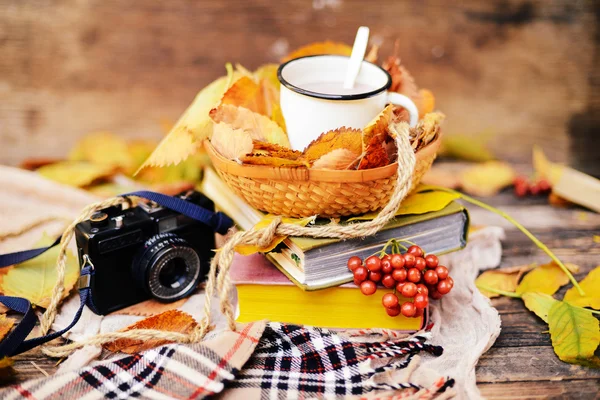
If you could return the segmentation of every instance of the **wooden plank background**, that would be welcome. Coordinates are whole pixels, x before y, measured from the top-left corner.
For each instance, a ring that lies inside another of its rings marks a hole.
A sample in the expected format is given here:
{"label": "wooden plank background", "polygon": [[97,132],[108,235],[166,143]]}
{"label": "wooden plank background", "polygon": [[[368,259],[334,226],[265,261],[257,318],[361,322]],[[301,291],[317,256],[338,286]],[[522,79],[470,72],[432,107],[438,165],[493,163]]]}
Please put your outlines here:
{"label": "wooden plank background", "polygon": [[568,162],[600,175],[600,143],[592,134],[600,125],[598,54],[600,6],[592,0],[528,0],[460,1],[431,0],[411,1],[305,0],[280,1],[254,0],[201,1],[185,0],[158,1],[78,0],[0,0],[0,163],[15,164],[31,156],[62,157],[78,138],[91,131],[108,130],[130,137],[161,137],[160,120],[175,120],[200,88],[223,73],[225,61],[237,61],[250,68],[277,60],[288,51],[312,41],[327,39],[351,42],[358,25],[370,25],[374,42],[383,44],[382,54],[390,53],[395,39],[399,37],[402,58],[421,86],[433,89],[440,109],[448,115],[446,133],[476,134],[491,132],[495,151],[505,159],[529,159],[531,144],[541,143],[553,159]]}

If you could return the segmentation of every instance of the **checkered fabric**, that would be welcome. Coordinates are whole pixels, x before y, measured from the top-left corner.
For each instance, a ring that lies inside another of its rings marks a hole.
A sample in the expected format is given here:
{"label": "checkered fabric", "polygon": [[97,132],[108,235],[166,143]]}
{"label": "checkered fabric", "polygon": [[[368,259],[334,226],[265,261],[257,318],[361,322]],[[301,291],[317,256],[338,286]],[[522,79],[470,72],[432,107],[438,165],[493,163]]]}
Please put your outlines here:
{"label": "checkered fabric", "polygon": [[397,397],[402,391],[406,397],[418,393],[420,398],[433,398],[455,382],[450,379],[439,379],[430,387],[423,387],[408,380],[392,379],[393,372],[406,368],[419,353],[428,353],[435,356],[443,354],[441,347],[426,344],[424,336],[375,342],[357,342],[327,329],[270,323],[266,328],[261,339],[252,356],[234,380],[226,382],[224,397],[239,398],[282,399],[329,398],[352,396],[361,396],[374,391],[393,391]]}
{"label": "checkered fabric", "polygon": [[236,379],[235,375],[253,352],[265,327],[265,322],[258,322],[241,326],[237,332],[221,332],[214,338],[192,345],[167,345],[114,361],[107,361],[75,371],[29,381],[22,384],[14,385],[0,392],[0,399],[99,399],[103,398],[114,399],[140,398],[145,399],[200,399],[223,390],[225,381]]}
{"label": "checkered fabric", "polygon": [[222,398],[246,399],[294,399],[343,397],[355,395],[390,393],[387,398],[433,398],[453,383],[449,379],[439,379],[428,388],[405,379],[390,379],[396,371],[409,370],[412,362],[420,353],[441,354],[441,348],[426,344],[424,335],[405,339],[394,338],[381,342],[359,342],[348,336],[323,329],[274,323],[256,322],[240,326],[237,332],[226,331],[217,334],[201,343],[192,345],[167,345],[114,361],[105,361],[76,371],[68,372],[11,386],[0,393],[1,399],[121,399],[132,398],[155,399],[198,399],[217,394]]}

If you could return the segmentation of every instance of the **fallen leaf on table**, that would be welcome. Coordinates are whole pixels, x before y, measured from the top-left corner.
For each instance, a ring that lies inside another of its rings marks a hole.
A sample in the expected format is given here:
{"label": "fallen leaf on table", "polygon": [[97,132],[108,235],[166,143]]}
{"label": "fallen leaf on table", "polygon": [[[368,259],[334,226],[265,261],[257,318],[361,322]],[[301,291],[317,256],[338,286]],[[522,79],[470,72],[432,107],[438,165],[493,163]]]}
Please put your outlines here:
{"label": "fallen leaf on table", "polygon": [[131,170],[133,162],[126,141],[122,138],[110,132],[96,132],[85,136],[81,138],[71,151],[68,158],[71,161],[87,161],[94,164],[102,165],[127,171]]}
{"label": "fallen leaf on table", "polygon": [[596,367],[600,367],[600,360],[594,354],[600,343],[600,329],[598,319],[588,310],[570,305],[569,303],[557,301],[553,304],[548,313],[548,319],[549,329],[553,347],[555,352],[561,360],[570,363]]}
{"label": "fallen leaf on table", "polygon": [[[255,245],[240,245],[235,248],[236,252],[242,255],[250,255],[259,252],[266,253],[272,250],[285,240],[286,236],[275,236],[272,242],[267,246],[261,248]],[[299,226],[305,226],[314,221],[316,217],[297,218],[282,217],[282,222],[292,224]],[[252,229],[259,229],[264,228],[270,225],[276,216],[270,215],[270,214],[263,217]]]}
{"label": "fallen leaf on table", "polygon": [[489,298],[492,298],[500,296],[500,294],[485,290],[484,288],[494,289],[514,293],[523,274],[535,268],[535,264],[514,267],[497,269],[493,270],[488,270],[484,272],[476,279],[475,284],[483,295]]}
{"label": "fallen leaf on table", "polygon": [[44,166],[56,163],[62,161],[61,159],[51,158],[43,158],[29,158],[24,160],[20,163],[19,168],[34,171]]}
{"label": "fallen leaf on table", "polygon": [[[527,292],[535,292],[544,293],[550,295],[554,294],[561,286],[565,285],[569,282],[569,278],[561,268],[554,262],[547,263],[549,264],[540,265],[525,275],[516,290],[517,295]],[[573,264],[565,264],[566,267],[572,272],[578,271],[579,267]]]}
{"label": "fallen leaf on table", "polygon": [[[6,273],[1,276],[0,283],[0,290],[4,295],[9,296],[24,297],[34,304],[45,308],[49,305],[53,289],[57,279],[56,264],[60,246],[56,246],[41,255],[32,259],[12,267],[5,268]],[[79,277],[79,265],[77,260],[70,251],[67,250],[67,255],[63,298],[67,296],[74,286]],[[48,246],[56,240],[44,234],[41,240],[32,247],[36,248]]]}
{"label": "fallen leaf on table", "polygon": [[543,151],[538,145],[533,145],[533,165],[536,175],[536,179],[539,180],[543,179],[548,181],[551,185],[555,185],[558,181],[560,177],[560,166],[549,161]]}
{"label": "fallen leaf on table", "polygon": [[332,150],[332,151],[324,155],[315,161],[312,165],[312,169],[320,169],[343,170],[351,168],[357,162],[360,155],[359,153],[355,153],[350,150],[342,148]]}
{"label": "fallen leaf on table", "polygon": [[469,161],[480,162],[490,161],[496,158],[493,153],[489,150],[488,145],[489,134],[471,135],[451,134],[453,135],[444,135],[442,141],[440,150],[438,154],[442,156]]}
{"label": "fallen leaf on table", "polygon": [[354,153],[362,154],[362,130],[356,129],[341,127],[341,128],[323,133],[316,139],[311,142],[306,148],[303,153],[303,158],[310,163],[311,163],[332,151],[338,149],[346,149]]}
{"label": "fallen leaf on table", "polygon": [[212,134],[212,122],[208,113],[220,100],[230,84],[241,76],[238,72],[234,72],[230,66],[227,75],[214,81],[199,92],[192,103],[185,111],[175,125],[141,166],[136,173],[148,166],[156,166],[160,167],[179,163],[197,151],[201,142]]}
{"label": "fallen leaf on table", "polygon": [[516,175],[515,171],[508,163],[496,161],[489,161],[485,163],[475,165],[462,173],[460,178],[462,189],[469,194],[477,196],[487,197],[495,195],[502,189],[512,184]]}
{"label": "fallen leaf on table", "polygon": [[428,185],[440,186],[449,188],[456,189],[460,188],[461,183],[459,174],[445,167],[437,166],[434,164],[425,174],[422,178],[420,182],[423,184]]}
{"label": "fallen leaf on table", "polygon": [[162,303],[156,300],[152,299],[141,302],[124,308],[116,311],[109,315],[124,315],[147,316],[154,316],[163,313],[167,311],[175,310],[184,305],[189,298],[184,298],[177,301],[169,303]]}
{"label": "fallen leaf on table", "polygon": [[290,53],[280,61],[283,63],[292,59],[313,55],[323,55],[328,54],[349,56],[352,51],[351,47],[344,43],[329,41],[322,42],[316,42],[301,47]]}
{"label": "fallen leaf on table", "polygon": [[7,318],[6,315],[0,314],[0,341],[8,334],[14,325],[16,321],[15,319],[11,318]]}
{"label": "fallen leaf on table", "polygon": [[570,206],[574,204],[573,203],[561,197],[554,193],[550,193],[548,198],[549,202],[549,204],[556,207],[565,208]]}
{"label": "fallen leaf on table", "polygon": [[558,301],[551,296],[547,294],[535,292],[526,292],[528,293],[523,293],[521,297],[526,307],[547,323],[548,323],[548,318],[549,312],[553,305]]}
{"label": "fallen leaf on table", "polygon": [[254,112],[248,109],[231,105],[223,104],[210,110],[210,116],[215,123],[222,122],[229,125],[234,129],[240,129],[251,135],[251,139],[277,144],[289,148],[290,144],[287,135],[277,123],[265,116]]}
{"label": "fallen leaf on table", "polygon": [[[432,190],[419,193],[414,193],[405,198],[401,203],[395,215],[397,216],[406,215],[417,215],[441,210],[450,204],[454,200],[460,198],[460,195],[439,191]],[[373,212],[350,218],[348,221],[363,220],[371,220],[377,216],[379,212]]]}
{"label": "fallen leaf on table", "polygon": [[580,295],[578,291],[575,287],[570,288],[566,293],[563,300],[571,304],[581,307],[590,307],[597,310],[600,310],[600,266],[597,267],[588,273],[588,274],[579,284],[585,293],[585,296]]}
{"label": "fallen leaf on table", "polygon": [[8,357],[4,357],[0,359],[0,383],[8,383],[12,379],[16,372],[13,368],[14,360]]}
{"label": "fallen leaf on table", "polygon": [[253,148],[253,143],[251,135],[242,129],[234,129],[231,125],[220,122],[215,124],[214,124],[212,137],[211,138],[211,143],[218,152],[224,157],[228,159],[240,162],[242,157],[252,152]]}
{"label": "fallen leaf on table", "polygon": [[77,187],[83,187],[89,185],[98,180],[108,178],[114,175],[116,171],[113,166],[96,164],[82,161],[62,161],[57,163],[41,167],[36,171],[42,176],[48,179],[64,184]]}
{"label": "fallen leaf on table", "polygon": [[594,235],[593,238],[593,242],[596,243],[600,243],[600,235]]}
{"label": "fallen leaf on table", "polygon": [[[151,329],[188,334],[198,325],[192,316],[181,311],[175,310],[171,310],[142,320],[125,328],[121,331],[128,331],[136,329]],[[112,352],[123,352],[129,354],[137,353],[169,343],[170,341],[159,339],[153,339],[144,341],[132,339],[119,339],[103,345],[104,348]]]}

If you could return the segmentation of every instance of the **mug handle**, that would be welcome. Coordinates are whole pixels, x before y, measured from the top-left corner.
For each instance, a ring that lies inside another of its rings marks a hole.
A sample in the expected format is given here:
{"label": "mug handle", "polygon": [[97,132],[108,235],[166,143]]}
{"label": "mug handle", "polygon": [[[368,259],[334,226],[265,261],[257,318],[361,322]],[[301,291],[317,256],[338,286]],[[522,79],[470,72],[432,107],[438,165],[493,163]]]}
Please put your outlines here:
{"label": "mug handle", "polygon": [[409,113],[410,117],[410,121],[409,123],[410,127],[414,127],[417,123],[419,118],[419,112],[414,102],[408,97],[404,95],[398,93],[392,92],[387,92],[387,103],[391,103],[395,105],[400,106],[406,109]]}

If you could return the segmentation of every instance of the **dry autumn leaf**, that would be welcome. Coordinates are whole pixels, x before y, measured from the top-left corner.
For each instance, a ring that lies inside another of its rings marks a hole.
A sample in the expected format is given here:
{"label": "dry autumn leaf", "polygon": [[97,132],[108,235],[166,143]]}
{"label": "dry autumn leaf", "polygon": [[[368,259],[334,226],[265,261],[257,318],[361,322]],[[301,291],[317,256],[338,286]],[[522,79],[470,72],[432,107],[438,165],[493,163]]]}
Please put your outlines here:
{"label": "dry autumn leaf", "polygon": [[[272,243],[265,247],[260,248],[255,245],[240,245],[235,248],[236,252],[243,255],[250,255],[259,252],[266,253],[274,249],[278,245],[286,239],[286,236],[275,236]],[[316,217],[297,218],[283,217],[281,222],[301,226],[305,226],[314,221]],[[264,228],[270,225],[275,217],[272,215],[265,215],[252,229],[259,229]]]}
{"label": "dry autumn leaf", "polygon": [[154,316],[163,313],[167,311],[175,310],[182,306],[189,298],[184,298],[177,301],[169,303],[162,303],[156,300],[152,299],[141,302],[119,310],[110,314],[112,315],[121,315],[150,316]]}
{"label": "dry autumn leaf", "polygon": [[497,269],[493,270],[488,270],[484,272],[476,279],[475,284],[483,295],[490,298],[501,296],[497,293],[485,290],[485,288],[493,289],[508,292],[515,292],[519,281],[523,274],[535,268],[535,264],[527,265],[515,267]]}
{"label": "dry autumn leaf", "polygon": [[289,54],[281,60],[282,63],[296,58],[313,55],[322,55],[329,54],[350,56],[352,48],[346,44],[332,41],[325,41],[323,42],[318,42],[309,44],[299,48]]}
{"label": "dry autumn leaf", "polygon": [[475,165],[462,173],[460,178],[462,187],[465,192],[472,195],[486,197],[495,195],[502,189],[512,184],[516,175],[514,170],[508,163],[496,161],[490,161],[485,163]]}
{"label": "dry autumn leaf", "polygon": [[416,103],[420,102],[419,96],[420,98],[418,87],[413,77],[401,63],[399,56],[391,56],[381,65],[390,75],[392,79],[392,83],[389,90],[403,94],[409,97]]}
{"label": "dry autumn leaf", "polygon": [[[405,198],[400,205],[395,215],[397,216],[404,215],[418,215],[441,210],[450,204],[454,200],[460,198],[460,195],[434,190],[417,193],[414,193]],[[377,216],[379,212],[374,212],[351,218],[347,221],[364,220],[371,220]]]}
{"label": "dry autumn leaf", "polygon": [[68,159],[72,161],[87,161],[92,163],[120,169],[124,171],[130,171],[133,165],[133,161],[126,141],[122,138],[109,132],[96,132],[84,136],[75,146],[70,153]]}
{"label": "dry autumn leaf", "polygon": [[446,165],[437,167],[435,163],[425,174],[422,178],[420,182],[425,185],[429,185],[440,186],[449,188],[454,189],[458,189],[461,184],[459,175],[454,171],[448,168]]}
{"label": "dry autumn leaf", "polygon": [[336,149],[324,155],[315,161],[312,165],[312,169],[319,169],[342,170],[349,169],[353,167],[359,159],[360,155],[359,153],[355,153],[347,149],[341,148],[340,149]]}
{"label": "dry autumn leaf", "polygon": [[443,156],[463,160],[477,162],[484,162],[493,160],[496,158],[488,147],[488,143],[490,134],[470,135],[455,134],[451,135],[444,135],[439,153],[440,156]]}
{"label": "dry autumn leaf", "polygon": [[310,163],[315,161],[333,150],[340,149],[346,149],[354,153],[362,154],[362,131],[357,129],[342,127],[322,134],[316,139],[309,144],[303,153],[303,158]]}
{"label": "dry autumn leaf", "polygon": [[0,359],[0,383],[7,383],[11,381],[16,373],[16,372],[13,368],[14,360],[8,357],[4,357]]}
{"label": "dry autumn leaf", "polygon": [[389,164],[389,160],[388,151],[385,143],[388,136],[388,127],[391,121],[393,113],[393,105],[389,105],[378,115],[363,129],[362,146],[362,157],[358,166],[358,170],[381,167]]}
{"label": "dry autumn leaf", "polygon": [[576,288],[572,287],[566,293],[563,300],[571,304],[581,307],[590,307],[597,310],[600,310],[600,266],[598,266],[590,272],[588,274],[579,284],[585,293],[586,294],[582,296]]}
{"label": "dry autumn leaf", "polygon": [[[0,291],[5,295],[9,296],[24,297],[34,304],[45,308],[49,305],[53,289],[57,279],[56,262],[59,251],[59,246],[55,246],[41,255],[17,265],[6,269],[6,273],[2,275],[0,283]],[[78,262],[71,252],[67,250],[67,255],[64,285],[64,291],[63,298],[67,296],[79,278],[79,266]],[[55,239],[45,235],[33,248],[44,247],[53,243]]]}
{"label": "dry autumn leaf", "polygon": [[596,367],[600,367],[600,361],[595,353],[600,343],[600,329],[599,322],[590,311],[583,308],[576,307],[566,302],[556,301],[551,307],[548,313],[548,319],[549,329],[553,347],[555,352],[561,360],[570,363]]}
{"label": "dry autumn leaf", "polygon": [[419,97],[417,106],[419,113],[420,118],[422,118],[427,114],[432,112],[435,108],[435,97],[431,91],[427,89],[419,89]]}
{"label": "dry autumn leaf", "polygon": [[11,318],[7,318],[5,314],[0,314],[0,341],[8,334],[14,325],[16,321],[15,319]]}
{"label": "dry autumn leaf", "polygon": [[[517,295],[528,292],[535,292],[544,293],[550,295],[554,294],[560,287],[568,283],[569,279],[559,266],[552,262],[547,264],[541,265],[531,271],[525,275],[516,290]],[[575,272],[580,268],[576,265],[567,263],[566,266],[571,272]]]}
{"label": "dry autumn leaf", "polygon": [[91,184],[96,181],[114,176],[115,170],[112,166],[108,165],[95,164],[81,161],[63,161],[57,163],[41,167],[37,171],[40,175],[48,179],[64,184],[77,187],[83,187]]}
{"label": "dry autumn leaf", "polygon": [[254,165],[262,165],[274,167],[301,167],[306,168],[309,166],[307,162],[303,160],[299,159],[291,159],[279,157],[275,157],[266,155],[249,155],[239,158],[243,164]]}
{"label": "dry autumn leaf", "polygon": [[228,75],[214,81],[199,92],[192,103],[185,111],[167,135],[159,144],[150,156],[140,167],[137,172],[148,166],[156,166],[160,167],[179,163],[186,159],[197,151],[200,143],[212,134],[212,122],[208,113],[220,100],[230,84],[241,76],[239,72],[235,72],[228,65]]}
{"label": "dry autumn leaf", "polygon": [[265,116],[254,112],[246,108],[224,104],[210,110],[210,115],[215,123],[223,122],[229,125],[234,129],[240,129],[248,133],[252,139],[277,144],[286,147],[290,147],[289,141],[287,135],[277,123]]}
{"label": "dry autumn leaf", "polygon": [[551,296],[547,294],[534,292],[526,292],[528,293],[523,293],[521,297],[526,307],[547,323],[548,323],[548,315],[551,307],[558,301]]}
{"label": "dry autumn leaf", "polygon": [[235,129],[231,127],[231,125],[220,122],[213,125],[213,133],[211,139],[211,143],[218,152],[224,157],[234,161],[241,162],[242,157],[252,152],[253,148],[253,143],[252,138],[249,133],[241,129]]}
{"label": "dry autumn leaf", "polygon": [[253,149],[252,154],[282,158],[293,160],[297,160],[302,156],[302,152],[295,150],[290,149],[276,144],[266,142],[258,141],[253,141]]}
{"label": "dry autumn leaf", "polygon": [[[177,310],[170,310],[154,316],[147,318],[129,326],[121,331],[128,331],[136,329],[150,329],[188,334],[198,325],[192,316],[184,312]],[[123,352],[129,354],[133,354],[169,343],[169,341],[161,339],[154,339],[145,341],[133,339],[119,339],[103,345],[104,348],[112,352]]]}

